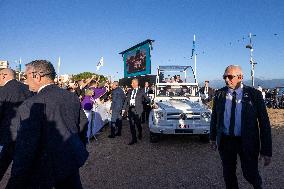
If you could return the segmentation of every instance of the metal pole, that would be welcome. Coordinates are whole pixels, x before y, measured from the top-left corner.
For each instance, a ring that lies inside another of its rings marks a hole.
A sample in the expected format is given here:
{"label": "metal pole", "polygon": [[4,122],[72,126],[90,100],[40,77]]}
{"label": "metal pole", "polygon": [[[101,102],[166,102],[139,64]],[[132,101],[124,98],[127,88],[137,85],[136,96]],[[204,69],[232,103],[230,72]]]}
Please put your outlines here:
{"label": "metal pole", "polygon": [[194,58],[194,63],[195,69],[194,70],[196,83],[197,81],[197,72],[196,63],[197,55],[195,53]]}
{"label": "metal pole", "polygon": [[19,81],[21,81],[21,59],[20,57],[19,64]]}
{"label": "metal pole", "polygon": [[60,73],[61,60],[60,56],[58,59],[57,72],[57,82],[59,82],[59,79],[60,75],[59,77]]}
{"label": "metal pole", "polygon": [[251,48],[250,51],[250,57],[251,71],[252,85],[253,88],[254,86],[254,69],[253,58],[253,54],[252,39],[252,34],[250,33],[249,35]]}
{"label": "metal pole", "polygon": [[[195,80],[197,77],[197,68],[196,61],[197,57],[195,51],[195,45],[194,48],[194,66]],[[195,33],[194,35],[194,44],[196,39],[195,37]]]}
{"label": "metal pole", "polygon": [[254,64],[252,56],[252,53],[253,49],[251,49],[250,52],[250,57],[251,71],[252,85],[253,88],[254,86]]}
{"label": "metal pole", "polygon": [[249,45],[248,45],[245,47],[250,49],[250,57],[251,71],[252,87],[254,87],[254,70],[255,64],[256,64],[258,63],[254,62],[253,57],[253,47],[252,40],[252,36],[256,36],[251,34],[253,33],[249,33]]}

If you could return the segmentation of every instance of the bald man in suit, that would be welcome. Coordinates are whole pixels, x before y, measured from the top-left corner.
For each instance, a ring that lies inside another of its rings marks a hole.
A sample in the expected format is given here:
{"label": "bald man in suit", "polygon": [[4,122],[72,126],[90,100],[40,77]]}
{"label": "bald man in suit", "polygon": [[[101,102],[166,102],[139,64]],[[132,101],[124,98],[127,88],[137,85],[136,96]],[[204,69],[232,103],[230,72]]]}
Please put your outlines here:
{"label": "bald man in suit", "polygon": [[242,84],[243,74],[240,66],[232,65],[227,67],[223,76],[226,86],[215,93],[210,126],[210,138],[211,146],[214,150],[218,149],[222,162],[224,179],[227,189],[239,189],[236,174],[237,157],[239,155],[244,178],[256,189],[262,189],[262,181],[258,169],[258,163],[259,157],[264,160],[264,166],[270,165],[272,153],[272,146],[271,129],[269,119],[264,101],[261,92],[251,87]]}
{"label": "bald man in suit", "polygon": [[1,180],[9,166],[12,160],[14,150],[14,146],[16,135],[17,127],[13,127],[11,123],[12,123],[16,116],[17,109],[27,98],[31,97],[31,93],[28,88],[28,86],[16,80],[16,75],[13,69],[2,69],[0,72],[0,87],[1,85],[0,92],[0,180]]}

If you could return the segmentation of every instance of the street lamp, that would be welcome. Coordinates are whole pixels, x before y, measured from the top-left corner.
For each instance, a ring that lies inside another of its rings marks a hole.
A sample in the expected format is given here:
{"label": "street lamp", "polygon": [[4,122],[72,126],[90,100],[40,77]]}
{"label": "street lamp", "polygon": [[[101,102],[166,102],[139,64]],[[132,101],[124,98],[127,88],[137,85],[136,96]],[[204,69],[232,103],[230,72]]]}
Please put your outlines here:
{"label": "street lamp", "polygon": [[252,86],[253,88],[254,86],[254,71],[255,65],[258,63],[254,62],[253,57],[253,47],[252,40],[252,36],[256,36],[257,35],[252,35],[251,33],[249,34],[250,42],[247,46],[246,44],[246,48],[250,49],[250,58],[251,70]]}

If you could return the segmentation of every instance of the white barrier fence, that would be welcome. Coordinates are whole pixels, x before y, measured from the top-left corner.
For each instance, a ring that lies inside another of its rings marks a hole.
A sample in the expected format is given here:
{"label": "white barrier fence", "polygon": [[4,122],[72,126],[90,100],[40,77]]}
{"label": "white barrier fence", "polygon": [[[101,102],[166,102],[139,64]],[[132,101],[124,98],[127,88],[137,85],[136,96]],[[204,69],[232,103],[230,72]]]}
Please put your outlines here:
{"label": "white barrier fence", "polygon": [[88,127],[87,136],[88,140],[96,135],[102,128],[105,125],[110,121],[111,115],[109,109],[110,111],[110,108],[111,102],[105,102],[97,101],[94,105],[92,110],[90,111],[84,110],[89,122]]}

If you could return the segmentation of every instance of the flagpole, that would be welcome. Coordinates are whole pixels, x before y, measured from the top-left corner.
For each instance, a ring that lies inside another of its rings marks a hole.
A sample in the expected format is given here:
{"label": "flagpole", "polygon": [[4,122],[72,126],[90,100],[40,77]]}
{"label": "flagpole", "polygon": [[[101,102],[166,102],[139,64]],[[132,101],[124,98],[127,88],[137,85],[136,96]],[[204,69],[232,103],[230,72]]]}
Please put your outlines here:
{"label": "flagpole", "polygon": [[194,67],[195,79],[197,83],[197,62],[196,64],[197,60],[197,54],[195,52],[195,42],[196,38],[194,33],[193,40],[193,51],[194,55],[193,53],[194,57]]}
{"label": "flagpole", "polygon": [[19,81],[21,81],[21,63],[22,61],[20,56],[19,65]]}
{"label": "flagpole", "polygon": [[60,56],[59,55],[58,61],[58,65],[57,70],[58,68],[57,73],[57,82],[59,82],[60,66],[61,62]]}

